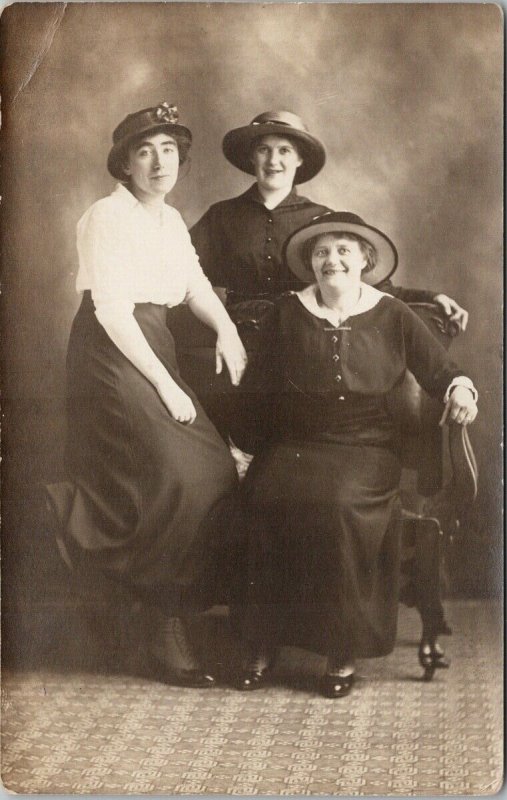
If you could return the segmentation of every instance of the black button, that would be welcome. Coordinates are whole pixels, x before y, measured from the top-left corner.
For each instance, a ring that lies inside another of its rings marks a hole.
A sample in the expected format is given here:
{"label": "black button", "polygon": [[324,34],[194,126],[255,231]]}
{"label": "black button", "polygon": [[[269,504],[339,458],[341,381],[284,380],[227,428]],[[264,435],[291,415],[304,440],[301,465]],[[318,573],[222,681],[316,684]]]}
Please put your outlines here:
{"label": "black button", "polygon": [[272,258],[269,254],[267,257],[267,260],[272,260]]}
{"label": "black button", "polygon": [[338,341],[338,338],[335,334],[332,338],[332,342],[335,343]]}
{"label": "black button", "polygon": [[345,401],[345,397],[343,396],[339,396],[339,397],[338,399],[343,401],[344,399]]}
{"label": "black button", "polygon": [[338,374],[338,375],[335,376],[335,380],[339,382],[342,380],[342,376]]}
{"label": "black button", "polygon": [[270,242],[272,241],[272,237],[267,237],[267,240],[265,241]]}
{"label": "black button", "polygon": [[332,357],[335,362],[339,360],[340,358],[341,357],[337,354],[334,354],[333,357]]}

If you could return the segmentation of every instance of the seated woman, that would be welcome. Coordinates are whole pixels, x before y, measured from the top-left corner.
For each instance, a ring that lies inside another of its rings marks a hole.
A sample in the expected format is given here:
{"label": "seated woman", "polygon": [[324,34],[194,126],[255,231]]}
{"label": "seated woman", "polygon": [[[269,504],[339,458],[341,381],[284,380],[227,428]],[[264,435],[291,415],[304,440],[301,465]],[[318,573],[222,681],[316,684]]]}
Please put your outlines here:
{"label": "seated woman", "polygon": [[325,697],[344,697],[354,682],[354,659],[387,655],[393,650],[396,630],[400,541],[399,462],[393,445],[393,425],[387,410],[387,395],[410,369],[427,392],[445,403],[441,423],[448,418],[466,425],[476,417],[476,392],[469,378],[449,360],[447,354],[407,305],[371,286],[395,270],[397,252],[388,237],[352,213],[338,212],[321,216],[292,235],[284,248],[287,265],[308,287],[279,300],[264,325],[259,350],[244,375],[243,390],[264,398],[261,413],[237,422],[232,435],[238,446],[256,454],[243,482],[244,569],[245,609],[240,626],[249,654],[237,684],[243,691],[263,686],[279,645],[294,645],[326,655],[329,663],[320,688]]}
{"label": "seated woman", "polygon": [[223,516],[229,517],[238,479],[230,453],[179,373],[173,338],[166,325],[167,309],[185,301],[192,312],[217,333],[217,354],[226,361],[233,384],[239,383],[247,358],[235,327],[203,273],[180,214],[164,200],[177,181],[179,166],[186,160],[191,143],[191,131],[179,123],[177,109],[165,103],[129,115],[116,127],[107,163],[109,171],[119,182],[111,195],[94,203],[77,223],[78,263],[77,290],[83,297],[72,326],[67,357],[68,409],[68,438],[65,452],[70,482],[49,487],[49,496],[61,522],[60,546],[69,563],[103,573],[127,586],[149,606],[153,631],[149,648],[171,681],[190,686],[210,687],[215,680],[201,669],[187,642],[184,617],[200,607],[208,562],[216,544]]}

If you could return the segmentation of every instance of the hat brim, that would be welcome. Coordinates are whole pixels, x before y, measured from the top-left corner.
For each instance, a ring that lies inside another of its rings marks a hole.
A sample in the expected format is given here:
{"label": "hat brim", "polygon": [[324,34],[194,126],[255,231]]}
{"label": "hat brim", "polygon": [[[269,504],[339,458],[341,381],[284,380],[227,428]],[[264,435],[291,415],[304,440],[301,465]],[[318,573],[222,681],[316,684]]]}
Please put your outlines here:
{"label": "hat brim", "polygon": [[345,222],[323,221],[319,223],[313,223],[298,230],[287,241],[284,250],[284,258],[289,269],[303,282],[312,283],[316,280],[312,269],[306,266],[303,256],[304,245],[309,240],[321,235],[332,233],[352,233],[358,235],[374,246],[377,253],[377,263],[374,269],[368,272],[363,272],[361,279],[364,283],[375,286],[388,278],[395,272],[398,262],[398,256],[396,248],[389,238],[379,230],[371,226]]}
{"label": "hat brim", "polygon": [[125,137],[111,147],[107,161],[107,169],[113,177],[120,181],[125,181],[128,177],[124,171],[124,158],[125,150],[131,141],[149,132],[152,136],[158,132],[166,131],[170,133],[175,133],[187,139],[191,144],[192,140],[191,131],[186,127],[178,124],[162,123],[156,125],[152,124],[138,130],[130,136]]}
{"label": "hat brim", "polygon": [[273,135],[296,140],[303,163],[296,171],[295,180],[296,184],[305,182],[316,176],[325,164],[326,156],[324,147],[320,141],[307,132],[298,130],[285,124],[269,123],[254,124],[231,130],[225,135],[222,145],[224,154],[228,161],[244,172],[255,176],[255,170],[251,160],[251,145],[254,140],[263,136]]}

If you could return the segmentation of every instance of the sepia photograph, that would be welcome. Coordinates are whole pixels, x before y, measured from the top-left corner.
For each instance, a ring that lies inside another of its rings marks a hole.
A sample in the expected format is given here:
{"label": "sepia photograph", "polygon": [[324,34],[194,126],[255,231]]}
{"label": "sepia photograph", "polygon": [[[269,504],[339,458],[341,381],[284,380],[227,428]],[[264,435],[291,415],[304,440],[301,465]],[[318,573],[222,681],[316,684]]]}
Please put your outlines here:
{"label": "sepia photograph", "polygon": [[503,598],[503,324],[504,24],[502,8],[494,3],[16,2],[4,8],[0,19],[2,176],[1,782],[11,795],[480,796],[497,794],[503,786],[504,723]]}

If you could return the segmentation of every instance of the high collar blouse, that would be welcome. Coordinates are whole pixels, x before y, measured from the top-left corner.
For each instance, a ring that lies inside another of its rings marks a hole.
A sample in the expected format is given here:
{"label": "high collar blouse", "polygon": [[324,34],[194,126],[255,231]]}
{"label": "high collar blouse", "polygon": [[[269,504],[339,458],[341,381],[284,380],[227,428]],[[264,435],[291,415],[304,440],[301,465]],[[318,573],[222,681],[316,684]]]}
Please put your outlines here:
{"label": "high collar blouse", "polygon": [[77,246],[79,258],[79,268],[76,284],[77,291],[90,290],[98,316],[132,314],[135,303],[150,303],[173,306],[190,299],[203,291],[210,291],[211,287],[201,268],[187,229],[178,211],[165,203],[161,208],[161,219],[159,224],[128,189],[119,183],[111,194],[93,204],[80,219],[77,226]]}

